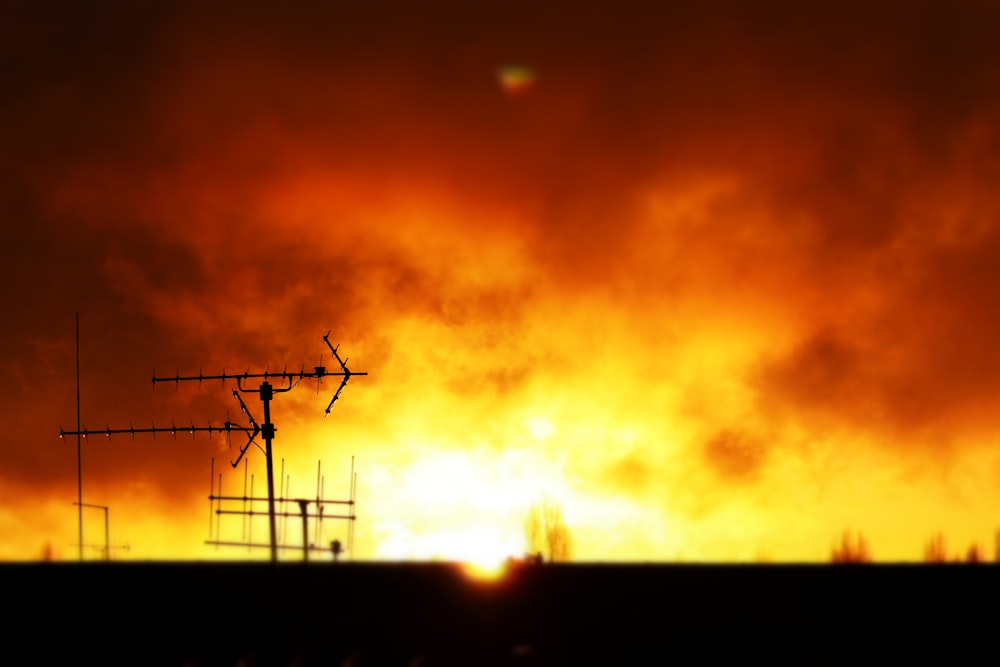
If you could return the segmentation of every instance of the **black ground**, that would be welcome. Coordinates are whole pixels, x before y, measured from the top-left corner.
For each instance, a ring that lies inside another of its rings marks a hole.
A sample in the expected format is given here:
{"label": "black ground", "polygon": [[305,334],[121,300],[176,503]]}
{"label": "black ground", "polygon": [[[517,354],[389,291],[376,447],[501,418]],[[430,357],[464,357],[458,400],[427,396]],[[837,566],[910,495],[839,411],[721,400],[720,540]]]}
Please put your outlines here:
{"label": "black ground", "polygon": [[966,660],[993,664],[1000,653],[1000,565],[851,565],[775,566],[544,564],[516,565],[498,583],[473,582],[451,564],[283,563],[255,563],[45,563],[0,565],[6,614],[1,625],[9,658],[25,664],[163,665],[190,666],[426,665],[769,665],[952,664]]}

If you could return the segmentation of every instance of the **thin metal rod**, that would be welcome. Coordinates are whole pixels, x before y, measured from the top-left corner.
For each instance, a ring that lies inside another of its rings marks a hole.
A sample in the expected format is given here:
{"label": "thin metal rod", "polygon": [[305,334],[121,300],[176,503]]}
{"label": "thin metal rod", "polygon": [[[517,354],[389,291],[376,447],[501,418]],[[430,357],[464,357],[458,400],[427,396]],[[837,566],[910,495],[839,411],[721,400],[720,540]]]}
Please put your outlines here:
{"label": "thin metal rod", "polygon": [[79,311],[76,314],[76,397],[77,419],[78,499],[78,521],[79,525],[78,534],[79,554],[79,559],[81,562],[84,558],[83,507],[82,474],[82,439],[80,434],[81,426],[80,391],[80,366],[79,343]]}
{"label": "thin metal rod", "polygon": [[[264,516],[269,516],[269,513],[262,511],[252,511],[244,512],[240,510],[229,510],[217,509],[216,514],[235,515]],[[323,515],[312,513],[305,515],[309,518],[343,519],[351,520],[356,517],[348,514],[342,515],[327,514]],[[302,513],[290,512],[276,512],[276,516],[283,517],[301,517]],[[312,501],[307,500],[302,502],[308,503]]]}
{"label": "thin metal rod", "polygon": [[320,537],[324,534],[321,529],[322,519],[324,511],[324,502],[322,499],[325,494],[325,475],[320,482],[320,493],[317,499],[317,509],[319,513],[320,519],[316,524],[315,533],[314,544],[320,544]]}
{"label": "thin metal rod", "polygon": [[213,488],[215,476],[214,469],[214,457],[212,457],[211,462],[210,485],[210,511],[209,534],[210,540],[213,536],[213,505],[212,496],[214,495]]}
{"label": "thin metal rod", "polygon": [[300,500],[299,503],[302,516],[303,544],[302,542],[303,552],[303,558],[305,562],[308,562],[309,545],[308,538],[308,519],[309,515],[308,508],[309,501],[305,500]]}
{"label": "thin metal rod", "polygon": [[[249,549],[258,548],[263,548],[270,549],[271,545],[268,543],[251,543],[231,541],[209,540],[205,544],[212,544],[218,546],[231,546],[248,547]],[[303,548],[299,545],[279,545],[278,548],[288,550],[299,550]]]}
{"label": "thin metal rod", "polygon": [[[284,499],[285,489],[284,490],[285,482],[285,474],[284,470],[285,466],[285,460],[284,456],[281,460],[280,487],[279,495],[283,498],[281,499],[282,505],[281,510],[284,511],[286,510]],[[281,532],[282,534],[279,542],[284,540],[286,522],[283,520],[281,524]]]}
{"label": "thin metal rod", "polygon": [[[283,537],[283,541],[287,541],[287,521],[283,519],[282,523]],[[288,474],[286,478],[285,489],[285,493],[290,496],[290,474]],[[282,498],[282,511],[283,513],[287,511],[285,506],[286,498]]]}
{"label": "thin metal rod", "polygon": [[[210,496],[211,500],[239,501],[254,502],[267,502],[270,498],[262,496],[257,497],[246,495],[235,496],[225,495]],[[324,499],[319,501],[322,505],[334,504],[351,505],[354,503],[350,500],[338,500]],[[275,501],[281,503],[290,502],[294,502],[298,503],[302,499],[289,497],[287,498],[276,498]],[[317,502],[314,500],[309,500],[309,502]]]}
{"label": "thin metal rod", "polygon": [[[354,470],[355,464],[355,456],[352,454],[351,461],[351,475],[349,479],[349,497],[351,504],[351,514],[355,514],[354,497],[354,480],[355,474]],[[352,520],[347,527],[347,543],[346,547],[350,558],[353,560],[353,536],[352,532],[354,520]]]}
{"label": "thin metal rod", "polygon": [[[244,500],[243,509],[246,510],[246,506],[247,500],[246,501],[247,486],[248,464],[248,460],[246,460],[244,466],[245,470],[244,483]],[[247,521],[245,518],[242,523],[242,528],[241,539],[246,539],[247,525],[246,526]]]}
{"label": "thin metal rod", "polygon": [[[348,528],[349,532],[349,548],[352,562],[354,559],[354,534],[356,518],[357,496],[357,474],[355,471],[352,475],[351,494],[351,521]],[[352,471],[353,469],[353,456],[352,458]]]}
{"label": "thin metal rod", "polygon": [[[253,512],[251,510],[248,515],[248,529],[246,538],[248,542],[252,541],[251,537],[253,524],[252,517]],[[250,496],[253,497],[254,475],[250,475]],[[221,509],[216,511],[220,514],[224,513]]]}
{"label": "thin metal rod", "polygon": [[[216,535],[221,537],[221,527],[220,523],[221,521],[221,517],[217,515],[216,520]],[[218,478],[218,490],[220,497],[222,492],[222,474],[220,471]]]}
{"label": "thin metal rod", "polygon": [[[322,505],[320,501],[322,492],[321,463],[321,459],[317,463],[317,476],[316,503],[320,513],[322,517]],[[316,521],[314,529],[314,543],[319,544],[320,527],[321,521]]]}

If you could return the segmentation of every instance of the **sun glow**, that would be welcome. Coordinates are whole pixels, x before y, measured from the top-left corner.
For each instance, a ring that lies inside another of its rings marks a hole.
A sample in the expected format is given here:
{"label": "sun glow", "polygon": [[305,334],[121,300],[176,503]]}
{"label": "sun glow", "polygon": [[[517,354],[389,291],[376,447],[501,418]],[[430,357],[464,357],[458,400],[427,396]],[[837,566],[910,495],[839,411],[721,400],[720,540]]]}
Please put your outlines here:
{"label": "sun glow", "polygon": [[526,524],[531,506],[545,490],[557,498],[568,498],[570,494],[565,482],[559,483],[560,469],[539,448],[519,447],[501,451],[486,447],[468,452],[426,447],[411,461],[385,460],[366,473],[374,488],[395,488],[394,498],[420,498],[417,502],[371,507],[371,515],[387,517],[373,524],[368,535],[375,545],[375,558],[393,560],[436,560],[474,564],[477,569],[496,570],[507,558],[523,556],[527,551]]}
{"label": "sun glow", "polygon": [[463,562],[461,566],[463,574],[468,578],[476,581],[493,582],[503,579],[507,572],[509,560],[505,558],[498,561],[473,561]]}

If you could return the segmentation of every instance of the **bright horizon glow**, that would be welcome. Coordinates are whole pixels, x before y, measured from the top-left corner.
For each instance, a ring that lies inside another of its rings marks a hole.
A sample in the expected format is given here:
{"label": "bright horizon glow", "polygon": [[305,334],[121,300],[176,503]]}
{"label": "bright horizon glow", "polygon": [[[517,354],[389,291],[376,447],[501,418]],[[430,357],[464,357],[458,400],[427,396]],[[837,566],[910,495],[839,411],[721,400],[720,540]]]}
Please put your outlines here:
{"label": "bright horizon glow", "polygon": [[469,579],[480,582],[496,582],[502,580],[506,575],[509,564],[509,560],[505,558],[499,561],[461,561],[460,567],[464,575]]}

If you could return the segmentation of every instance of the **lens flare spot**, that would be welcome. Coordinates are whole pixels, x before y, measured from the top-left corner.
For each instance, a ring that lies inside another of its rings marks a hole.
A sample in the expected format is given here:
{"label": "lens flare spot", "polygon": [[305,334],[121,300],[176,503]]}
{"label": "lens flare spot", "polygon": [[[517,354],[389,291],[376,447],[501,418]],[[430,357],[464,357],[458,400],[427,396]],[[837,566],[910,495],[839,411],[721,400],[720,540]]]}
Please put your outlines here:
{"label": "lens flare spot", "polygon": [[537,74],[533,69],[523,66],[504,66],[497,69],[497,75],[502,88],[509,96],[519,96],[524,94],[534,87],[537,81]]}

